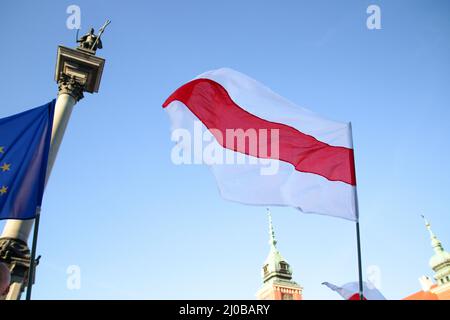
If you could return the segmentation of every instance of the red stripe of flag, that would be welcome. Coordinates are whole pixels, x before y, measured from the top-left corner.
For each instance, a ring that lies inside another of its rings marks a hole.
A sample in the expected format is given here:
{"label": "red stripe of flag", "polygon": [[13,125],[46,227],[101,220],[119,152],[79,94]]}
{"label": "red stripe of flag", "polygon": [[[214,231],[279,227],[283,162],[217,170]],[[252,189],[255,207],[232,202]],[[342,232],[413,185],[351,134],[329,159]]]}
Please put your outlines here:
{"label": "red stripe of flag", "polygon": [[[258,147],[256,153],[247,146],[240,148],[235,143],[231,144],[226,142],[226,129],[254,129],[258,131],[263,128],[269,131],[267,145],[270,145],[270,130],[279,129],[279,159],[293,165],[297,171],[318,174],[332,181],[340,181],[352,185],[356,185],[353,150],[349,148],[333,146],[325,143],[290,126],[262,119],[246,111],[232,100],[225,88],[216,82],[208,79],[196,79],[184,85],[178,89],[164,102],[163,107],[167,107],[171,102],[177,100],[185,104],[189,109],[209,130],[214,129],[219,130],[222,134],[223,140],[216,137],[219,143],[225,148],[231,145],[235,148],[227,148],[245,154],[261,158],[273,158],[270,153],[264,156],[258,152],[260,148]],[[212,130],[213,135],[215,130]]]}
{"label": "red stripe of flag", "polygon": [[[361,300],[360,297],[359,293],[357,293],[353,294],[352,296],[350,296],[348,300]],[[363,300],[368,300],[364,297],[363,295]]]}

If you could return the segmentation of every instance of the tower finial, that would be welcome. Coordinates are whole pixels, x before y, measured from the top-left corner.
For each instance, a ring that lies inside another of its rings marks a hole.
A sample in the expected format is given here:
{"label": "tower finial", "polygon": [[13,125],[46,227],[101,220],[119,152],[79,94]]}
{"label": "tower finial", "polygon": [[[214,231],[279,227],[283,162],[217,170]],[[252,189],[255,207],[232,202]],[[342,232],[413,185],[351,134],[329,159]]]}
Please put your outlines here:
{"label": "tower finial", "polygon": [[426,227],[429,232],[431,240],[431,244],[433,248],[436,252],[443,252],[444,250],[441,243],[434,233],[433,232],[431,228],[431,225],[425,217],[424,215],[421,215],[424,220],[425,224]]}
{"label": "tower finial", "polygon": [[423,214],[420,216],[424,219],[425,225],[430,234],[431,239],[436,238],[436,237],[432,231],[431,226],[431,225]]}
{"label": "tower finial", "polygon": [[267,209],[268,218],[269,220],[269,234],[270,238],[269,243],[271,246],[276,247],[277,242],[275,238],[275,234],[272,222],[272,218],[271,213],[269,208],[265,208]]}

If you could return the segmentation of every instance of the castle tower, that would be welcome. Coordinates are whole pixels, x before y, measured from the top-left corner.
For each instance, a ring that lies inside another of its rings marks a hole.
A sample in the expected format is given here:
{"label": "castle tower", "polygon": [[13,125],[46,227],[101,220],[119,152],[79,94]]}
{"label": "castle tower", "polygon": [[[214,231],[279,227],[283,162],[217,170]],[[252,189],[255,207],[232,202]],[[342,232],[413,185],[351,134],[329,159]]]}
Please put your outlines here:
{"label": "castle tower", "polygon": [[429,264],[431,268],[435,273],[434,275],[435,283],[426,276],[422,276],[419,280],[422,286],[422,290],[405,298],[407,300],[450,300],[450,254],[445,250],[440,241],[432,231],[430,223],[422,216],[425,221],[425,225],[429,232],[431,240],[431,245],[435,253],[429,260]]}
{"label": "castle tower", "polygon": [[446,251],[444,249],[441,242],[436,236],[431,229],[430,223],[425,218],[425,224],[430,234],[431,241],[431,245],[434,250],[435,254],[429,259],[429,264],[435,273],[434,277],[438,286],[442,286],[450,285],[450,259],[450,254]]}
{"label": "castle tower", "polygon": [[302,287],[300,286],[292,280],[292,270],[290,266],[280,253],[276,247],[277,241],[276,241],[270,212],[268,209],[269,227],[269,238],[270,252],[263,265],[262,271],[263,285],[256,295],[258,299],[263,300],[302,300]]}

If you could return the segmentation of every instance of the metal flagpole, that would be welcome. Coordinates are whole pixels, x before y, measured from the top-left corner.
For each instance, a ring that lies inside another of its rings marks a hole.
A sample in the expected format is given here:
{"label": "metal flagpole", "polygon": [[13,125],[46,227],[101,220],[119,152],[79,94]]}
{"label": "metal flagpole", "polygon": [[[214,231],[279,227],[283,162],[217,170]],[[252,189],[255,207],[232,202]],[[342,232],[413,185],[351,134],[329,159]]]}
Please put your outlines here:
{"label": "metal flagpole", "polygon": [[30,262],[30,266],[28,272],[28,280],[26,296],[26,300],[30,300],[31,298],[32,287],[34,283],[35,263],[36,252],[39,227],[40,217],[41,208],[39,205],[36,209],[36,214],[35,219],[33,236],[31,254]]}
{"label": "metal flagpole", "polygon": [[359,284],[359,292],[360,300],[363,300],[363,287],[362,266],[361,250],[360,237],[359,216],[358,204],[358,200],[356,188],[355,189],[355,194],[356,210],[358,217],[357,216],[356,227],[357,247],[358,264]]}
{"label": "metal flagpole", "polygon": [[[362,268],[361,247],[360,235],[359,216],[359,207],[358,198],[357,187],[355,184],[355,201],[356,223],[356,227],[357,249],[358,268],[359,290],[359,294],[360,300],[364,300],[363,291],[363,283]],[[349,124],[350,132],[351,144],[354,151],[353,140],[352,126],[351,122]],[[354,165],[355,171],[356,173],[356,168],[355,161],[354,159]]]}

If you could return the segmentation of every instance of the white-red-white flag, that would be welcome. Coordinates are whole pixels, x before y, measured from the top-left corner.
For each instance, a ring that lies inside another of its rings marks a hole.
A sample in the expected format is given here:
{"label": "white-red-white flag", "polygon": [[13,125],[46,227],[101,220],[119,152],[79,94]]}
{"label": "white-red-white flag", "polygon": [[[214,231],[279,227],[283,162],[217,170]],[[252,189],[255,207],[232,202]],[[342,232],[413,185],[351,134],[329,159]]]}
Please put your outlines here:
{"label": "white-red-white flag", "polygon": [[[294,207],[306,213],[316,213],[334,216],[357,221],[357,213],[355,207],[355,191],[356,183],[350,124],[332,121],[324,118],[283,98],[255,80],[234,70],[223,68],[204,73],[179,88],[164,102],[163,106],[169,115],[172,123],[172,140],[177,141],[177,146],[190,148],[194,163],[204,162],[210,165],[215,176],[222,196],[226,199],[252,205],[277,205]],[[191,133],[191,139],[183,139],[181,131]],[[204,141],[202,145],[194,144],[199,139]],[[193,142],[194,146],[186,145]]]}
{"label": "white-red-white flag", "polygon": [[[328,282],[321,283],[326,286],[332,290],[337,292],[340,295],[346,300],[360,300],[359,289],[359,282],[353,282],[345,284],[341,287],[335,285]],[[381,293],[374,285],[363,282],[363,300],[387,300]]]}

